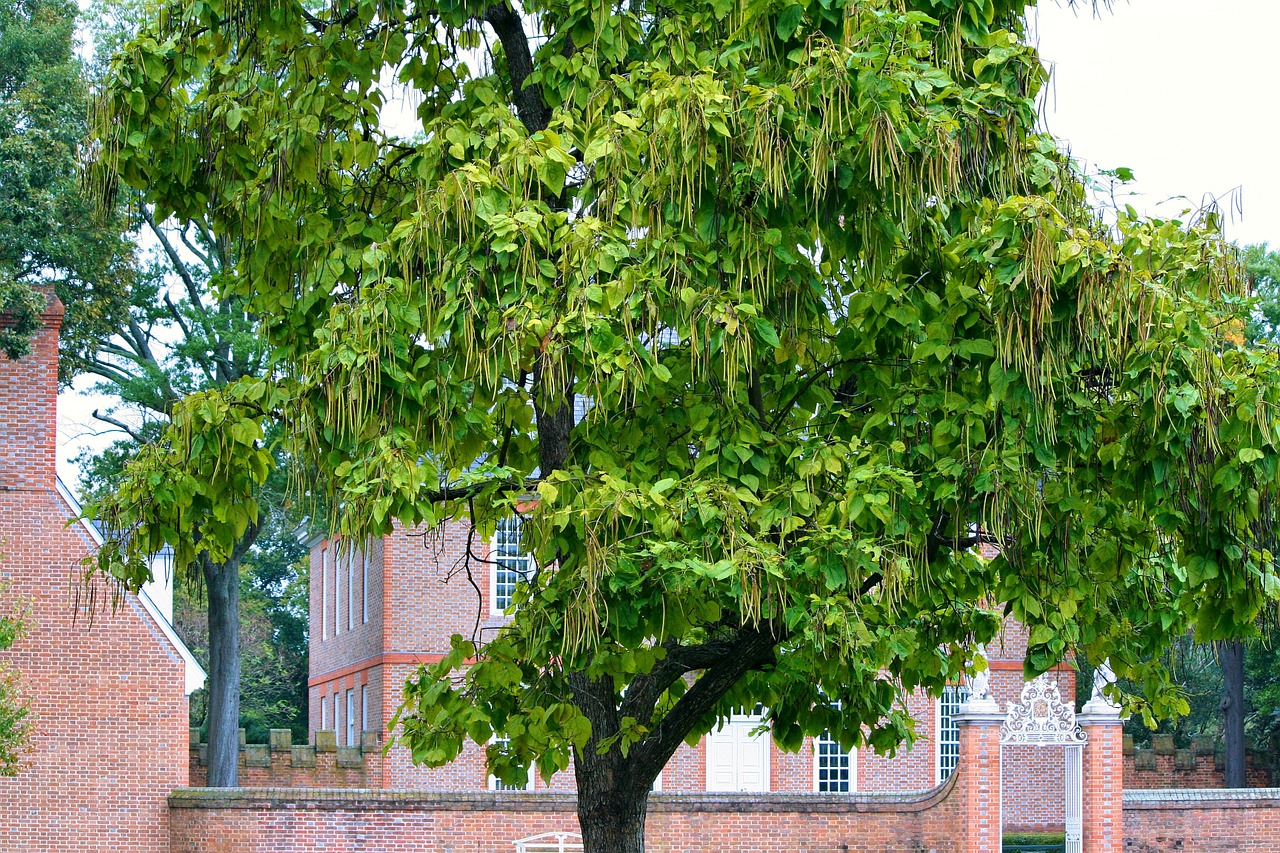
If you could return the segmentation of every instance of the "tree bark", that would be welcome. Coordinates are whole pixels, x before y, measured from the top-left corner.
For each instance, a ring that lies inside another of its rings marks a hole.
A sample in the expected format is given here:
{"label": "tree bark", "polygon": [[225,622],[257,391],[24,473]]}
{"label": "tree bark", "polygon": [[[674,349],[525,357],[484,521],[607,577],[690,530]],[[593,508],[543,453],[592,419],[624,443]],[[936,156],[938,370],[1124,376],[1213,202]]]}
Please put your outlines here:
{"label": "tree bark", "polygon": [[1224,737],[1224,783],[1226,788],[1247,788],[1246,767],[1244,685],[1244,643],[1239,640],[1217,642],[1217,652],[1223,678],[1223,694],[1220,707],[1223,719]]}
{"label": "tree bark", "polygon": [[644,853],[645,845],[644,836],[648,789],[636,793],[624,790],[605,791],[584,777],[591,775],[578,772],[577,776],[578,784],[578,814],[585,853]]}
{"label": "tree bark", "polygon": [[208,599],[209,649],[208,787],[234,787],[238,784],[239,724],[241,665],[239,650],[239,558],[219,564],[205,559],[202,565]]}

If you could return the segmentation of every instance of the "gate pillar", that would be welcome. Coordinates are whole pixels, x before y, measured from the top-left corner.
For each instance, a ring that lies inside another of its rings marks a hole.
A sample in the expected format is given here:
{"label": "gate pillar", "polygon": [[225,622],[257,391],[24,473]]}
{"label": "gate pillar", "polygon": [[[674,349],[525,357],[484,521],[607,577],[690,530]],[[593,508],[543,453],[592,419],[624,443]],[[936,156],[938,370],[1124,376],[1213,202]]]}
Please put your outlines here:
{"label": "gate pillar", "polygon": [[1103,687],[1115,678],[1106,662],[1096,670],[1093,694],[1077,718],[1088,737],[1083,756],[1083,853],[1122,853],[1124,846],[1123,785],[1123,734],[1120,708],[1104,695]]}
{"label": "gate pillar", "polygon": [[959,729],[959,753],[957,767],[957,785],[952,795],[961,797],[961,820],[959,853],[1001,853],[1001,728],[1004,718],[996,701],[984,690],[975,692],[960,708],[955,718]]}

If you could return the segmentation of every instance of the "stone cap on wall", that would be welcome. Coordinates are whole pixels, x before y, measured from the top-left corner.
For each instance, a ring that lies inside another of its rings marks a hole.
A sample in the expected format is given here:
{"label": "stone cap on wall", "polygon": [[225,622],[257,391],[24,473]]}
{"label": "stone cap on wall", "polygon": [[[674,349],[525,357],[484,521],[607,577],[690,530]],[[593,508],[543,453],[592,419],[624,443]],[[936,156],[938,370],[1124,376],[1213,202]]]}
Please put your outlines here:
{"label": "stone cap on wall", "polygon": [[1146,809],[1153,810],[1166,809],[1179,810],[1203,806],[1209,808],[1280,808],[1280,788],[1202,789],[1126,789],[1123,794],[1124,809]]}
{"label": "stone cap on wall", "polygon": [[[470,792],[441,792],[377,789],[335,788],[238,788],[190,788],[174,790],[169,797],[170,809],[222,809],[305,808],[320,810],[361,810],[434,811],[449,810],[521,812],[577,812],[577,795],[567,792],[480,791]],[[831,813],[862,812],[919,812],[941,803],[953,789],[959,774],[955,774],[935,789],[913,792],[858,792],[846,794],[768,793],[655,793],[649,796],[649,812]]]}

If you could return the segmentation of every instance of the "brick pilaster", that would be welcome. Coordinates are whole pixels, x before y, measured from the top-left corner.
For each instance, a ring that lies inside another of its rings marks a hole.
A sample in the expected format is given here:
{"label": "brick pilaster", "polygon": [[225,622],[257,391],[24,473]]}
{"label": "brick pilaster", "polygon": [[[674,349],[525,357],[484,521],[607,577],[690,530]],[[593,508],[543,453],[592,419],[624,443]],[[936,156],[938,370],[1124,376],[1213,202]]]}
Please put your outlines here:
{"label": "brick pilaster", "polygon": [[975,699],[965,703],[956,718],[959,728],[959,759],[956,772],[959,776],[953,796],[959,797],[962,811],[960,853],[1000,853],[1002,819],[1001,796],[1001,760],[1000,731],[1004,718],[997,703],[990,699]]}
{"label": "brick pilaster", "polygon": [[1123,781],[1124,766],[1122,721],[1117,708],[1099,697],[1094,697],[1084,708],[1077,720],[1089,738],[1084,749],[1082,765],[1082,785],[1083,853],[1122,853],[1124,846]]}

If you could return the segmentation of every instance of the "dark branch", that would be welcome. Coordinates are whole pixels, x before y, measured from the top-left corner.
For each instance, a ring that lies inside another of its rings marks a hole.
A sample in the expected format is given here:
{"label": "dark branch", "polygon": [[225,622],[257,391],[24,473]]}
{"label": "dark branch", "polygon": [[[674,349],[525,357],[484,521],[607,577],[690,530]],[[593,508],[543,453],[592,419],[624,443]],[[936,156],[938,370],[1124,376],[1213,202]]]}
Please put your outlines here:
{"label": "dark branch", "polygon": [[513,102],[520,120],[531,134],[545,129],[549,123],[550,113],[544,102],[541,88],[539,84],[526,85],[527,80],[534,70],[527,37],[519,15],[506,0],[485,9],[483,18],[494,30],[503,46],[513,91]]}
{"label": "dark branch", "polygon": [[139,444],[145,443],[145,440],[133,428],[121,421],[110,416],[102,414],[99,410],[95,409],[92,413],[93,417],[98,420],[111,425],[123,431]]}

